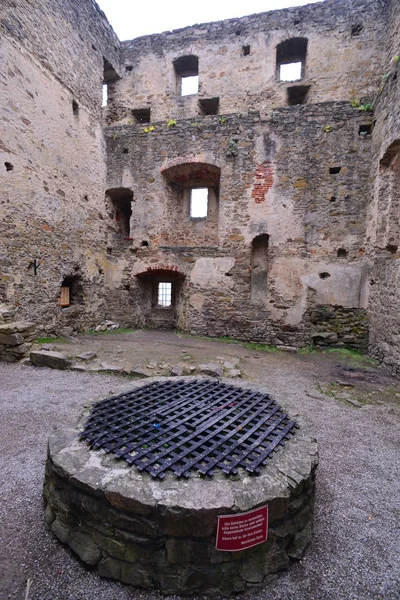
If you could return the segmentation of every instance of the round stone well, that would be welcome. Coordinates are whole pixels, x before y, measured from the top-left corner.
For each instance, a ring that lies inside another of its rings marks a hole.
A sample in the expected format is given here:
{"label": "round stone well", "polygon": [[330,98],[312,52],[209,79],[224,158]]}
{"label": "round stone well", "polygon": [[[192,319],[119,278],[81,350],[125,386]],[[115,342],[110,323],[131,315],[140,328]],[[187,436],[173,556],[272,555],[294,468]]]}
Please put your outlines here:
{"label": "round stone well", "polygon": [[[240,592],[275,579],[277,572],[287,567],[291,558],[300,559],[311,538],[316,470],[318,458],[316,441],[289,418],[269,395],[251,386],[226,384],[215,380],[191,377],[151,381],[145,385],[132,385],[133,391],[103,401],[94,406],[75,428],[57,430],[49,439],[44,488],[47,525],[54,534],[74,551],[84,563],[96,568],[100,575],[144,588],[156,588],[167,594],[222,593]],[[268,505],[268,538],[252,547],[236,551],[216,550],[217,521],[220,515],[238,515]]]}

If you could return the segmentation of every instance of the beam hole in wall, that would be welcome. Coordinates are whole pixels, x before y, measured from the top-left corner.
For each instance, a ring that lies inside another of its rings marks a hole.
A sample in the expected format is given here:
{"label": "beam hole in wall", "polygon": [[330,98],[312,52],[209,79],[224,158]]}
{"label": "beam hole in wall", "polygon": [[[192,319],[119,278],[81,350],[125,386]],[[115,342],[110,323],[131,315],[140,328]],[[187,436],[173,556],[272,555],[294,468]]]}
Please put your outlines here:
{"label": "beam hole in wall", "polygon": [[151,109],[149,108],[143,108],[141,109],[134,109],[132,110],[132,114],[137,123],[150,123],[151,113]]}
{"label": "beam hole in wall", "polygon": [[326,272],[322,272],[318,274],[321,279],[326,279],[331,277],[330,273]]}
{"label": "beam hole in wall", "polygon": [[149,246],[149,242],[147,240],[143,240],[141,243],[142,248],[143,247],[147,247]]}
{"label": "beam hole in wall", "polygon": [[343,258],[347,257],[348,253],[344,248],[339,248],[337,251],[337,255],[339,258]]}
{"label": "beam hole in wall", "polygon": [[125,67],[125,71],[128,72],[132,72],[133,68],[133,66],[131,65],[126,65]]}
{"label": "beam hole in wall", "polygon": [[267,290],[268,268],[269,234],[261,234],[252,239],[251,256],[250,264],[251,266],[251,303],[261,308],[265,308],[267,304]]}
{"label": "beam hole in wall", "polygon": [[360,124],[359,127],[358,133],[360,137],[366,137],[372,135],[373,125],[372,123],[368,123],[366,124]]}
{"label": "beam hole in wall", "polygon": [[120,240],[122,242],[126,241],[130,239],[130,222],[132,211],[133,192],[127,188],[114,188],[106,191],[106,202],[111,209],[111,215],[114,215],[114,222],[113,227],[115,234],[115,238]]}
{"label": "beam hole in wall", "polygon": [[180,57],[174,60],[173,64],[177,79],[177,83],[178,93],[182,96],[197,94],[199,89],[199,64],[198,57],[193,55],[189,55]]}
{"label": "beam hole in wall", "polygon": [[331,196],[330,198],[330,202],[334,203],[334,201],[335,203],[337,199],[336,196]]}
{"label": "beam hole in wall", "polygon": [[331,175],[335,175],[340,173],[342,167],[338,166],[334,166],[336,167],[331,167],[329,168],[329,172]]}
{"label": "beam hole in wall", "polygon": [[190,191],[190,219],[206,219],[208,214],[208,196],[209,192],[208,188],[192,188]]}
{"label": "beam hole in wall", "polygon": [[287,88],[287,100],[289,105],[298,105],[305,104],[307,101],[308,94],[311,86],[293,86]]}
{"label": "beam hole in wall", "polygon": [[219,104],[219,99],[220,98],[216,97],[215,98],[211,98],[203,99],[199,100],[199,106],[202,113],[202,114],[207,115],[216,115],[218,114]]}
{"label": "beam hole in wall", "polygon": [[73,99],[72,102],[72,111],[75,116],[78,116],[79,112],[79,105],[77,101]]}
{"label": "beam hole in wall", "polygon": [[14,168],[13,164],[9,162],[6,161],[4,164],[6,168],[6,171],[12,171]]}
{"label": "beam hole in wall", "polygon": [[358,37],[361,33],[363,30],[363,25],[360,23],[353,25],[351,29],[351,36],[354,37]]}
{"label": "beam hole in wall", "polygon": [[307,38],[291,38],[278,44],[276,50],[276,57],[277,79],[280,81],[294,81],[302,79],[305,75],[306,58],[308,42]]}
{"label": "beam hole in wall", "polygon": [[127,154],[129,153],[129,149],[127,148],[123,148],[122,154],[123,152],[123,154]]}
{"label": "beam hole in wall", "polygon": [[387,244],[385,250],[386,250],[392,254],[396,254],[398,250],[398,246],[393,244]]}
{"label": "beam hole in wall", "polygon": [[246,56],[250,55],[250,45],[243,45],[242,48],[242,56]]}

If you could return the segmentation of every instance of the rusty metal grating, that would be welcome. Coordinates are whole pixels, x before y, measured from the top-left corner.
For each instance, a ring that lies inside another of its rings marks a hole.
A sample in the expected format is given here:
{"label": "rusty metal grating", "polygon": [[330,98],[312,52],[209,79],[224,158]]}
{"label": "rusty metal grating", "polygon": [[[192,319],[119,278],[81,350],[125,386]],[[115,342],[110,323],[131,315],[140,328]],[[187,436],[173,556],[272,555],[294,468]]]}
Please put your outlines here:
{"label": "rusty metal grating", "polygon": [[80,437],[94,449],[103,449],[147,472],[154,477],[163,478],[167,472],[187,477],[193,472],[212,476],[216,468],[228,475],[237,473],[240,467],[253,474],[258,474],[268,458],[293,435],[298,427],[268,394],[227,385],[216,380],[202,380],[156,382],[99,402],[93,408]]}

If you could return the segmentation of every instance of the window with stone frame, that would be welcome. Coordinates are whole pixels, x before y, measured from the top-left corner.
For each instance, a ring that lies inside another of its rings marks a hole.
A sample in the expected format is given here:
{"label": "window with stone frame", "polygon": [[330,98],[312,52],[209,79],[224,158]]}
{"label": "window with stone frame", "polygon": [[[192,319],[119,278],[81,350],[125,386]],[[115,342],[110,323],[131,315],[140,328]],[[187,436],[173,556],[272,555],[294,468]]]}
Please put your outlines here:
{"label": "window with stone frame", "polygon": [[300,80],[305,77],[308,40],[305,38],[290,38],[277,45],[276,63],[277,77],[278,81],[288,82]]}

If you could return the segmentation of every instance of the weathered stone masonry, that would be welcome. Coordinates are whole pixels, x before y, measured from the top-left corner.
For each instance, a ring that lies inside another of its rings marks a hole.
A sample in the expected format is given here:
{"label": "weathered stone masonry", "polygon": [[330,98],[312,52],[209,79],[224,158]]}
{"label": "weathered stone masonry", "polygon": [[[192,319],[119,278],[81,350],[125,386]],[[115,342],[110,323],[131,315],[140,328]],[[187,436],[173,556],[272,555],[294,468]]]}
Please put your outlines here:
{"label": "weathered stone masonry", "polygon": [[[281,345],[332,344],[366,348],[370,321],[370,349],[395,369],[400,363],[398,318],[399,100],[398,82],[399,18],[395,0],[340,0],[202,25],[119,43],[98,7],[89,0],[39,6],[7,0],[1,22],[3,63],[1,116],[6,136],[1,135],[1,219],[2,235],[0,301],[47,332],[82,330],[106,317],[131,326],[174,327],[210,335],[227,335]],[[191,218],[192,189],[204,188],[208,199],[207,216]],[[290,62],[301,62],[301,80],[292,82],[280,81],[280,67]],[[171,307],[159,306],[158,282],[171,284]],[[198,75],[198,93],[181,96],[182,79]],[[108,105],[103,111],[103,128],[100,123],[101,83],[108,83]],[[70,289],[70,306],[62,308],[58,301],[61,284]],[[358,109],[373,102],[374,113]]]}

